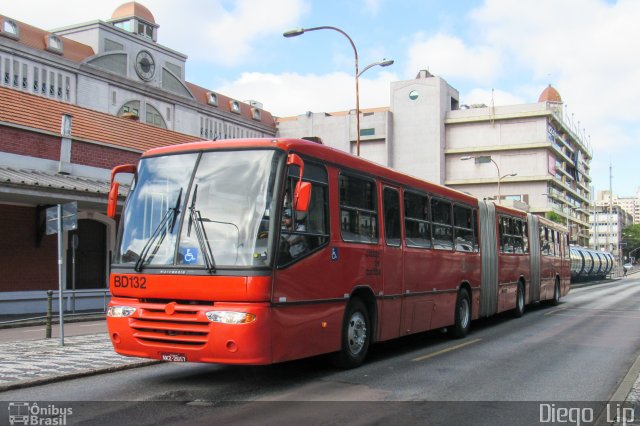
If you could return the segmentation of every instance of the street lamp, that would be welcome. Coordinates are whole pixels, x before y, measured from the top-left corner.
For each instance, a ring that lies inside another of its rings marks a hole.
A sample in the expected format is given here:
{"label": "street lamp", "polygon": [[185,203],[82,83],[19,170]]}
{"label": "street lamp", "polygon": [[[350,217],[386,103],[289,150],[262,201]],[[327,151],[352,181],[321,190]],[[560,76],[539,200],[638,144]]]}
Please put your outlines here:
{"label": "street lamp", "polygon": [[356,47],[353,41],[346,32],[336,27],[330,26],[318,26],[320,27],[304,28],[299,28],[290,30],[283,33],[284,37],[289,38],[298,36],[310,31],[322,30],[326,29],[336,31],[340,33],[347,38],[353,49],[355,60],[355,82],[356,104],[356,150],[357,156],[360,156],[360,117],[359,94],[359,76],[367,70],[375,66],[381,66],[385,67],[393,64],[394,60],[384,60],[368,65],[360,73],[358,67],[358,55]]}
{"label": "street lamp", "polygon": [[497,170],[498,178],[498,204],[501,204],[501,180],[507,177],[512,177],[517,176],[517,173],[512,173],[504,175],[500,175],[500,170],[498,164],[493,160],[491,156],[464,156],[459,159],[463,161],[474,159],[475,160],[475,164],[479,164],[492,162],[495,166]]}

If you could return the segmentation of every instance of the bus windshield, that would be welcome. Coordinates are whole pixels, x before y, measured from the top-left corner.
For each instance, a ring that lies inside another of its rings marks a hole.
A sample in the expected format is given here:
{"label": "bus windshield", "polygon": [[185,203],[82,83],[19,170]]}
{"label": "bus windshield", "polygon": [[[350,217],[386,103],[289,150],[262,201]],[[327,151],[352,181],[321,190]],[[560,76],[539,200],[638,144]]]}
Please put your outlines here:
{"label": "bus windshield", "polygon": [[141,159],[138,174],[129,195],[122,220],[122,226],[114,263],[135,267],[137,271],[146,267],[181,266],[207,269],[212,272],[219,268],[265,266],[270,265],[273,255],[270,242],[275,229],[270,212],[275,211],[274,190],[278,165],[284,153],[273,150],[247,150],[243,151],[216,151],[170,155]]}

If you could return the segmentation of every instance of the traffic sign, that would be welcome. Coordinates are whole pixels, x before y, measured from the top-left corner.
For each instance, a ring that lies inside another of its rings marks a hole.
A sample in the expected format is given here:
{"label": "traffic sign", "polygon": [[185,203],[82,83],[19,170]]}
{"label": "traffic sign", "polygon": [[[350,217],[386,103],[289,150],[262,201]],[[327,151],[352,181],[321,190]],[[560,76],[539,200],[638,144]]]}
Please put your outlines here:
{"label": "traffic sign", "polygon": [[[62,205],[62,229],[66,231],[77,229],[77,202],[72,202]],[[54,206],[46,209],[46,234],[51,235],[58,232],[58,206]]]}

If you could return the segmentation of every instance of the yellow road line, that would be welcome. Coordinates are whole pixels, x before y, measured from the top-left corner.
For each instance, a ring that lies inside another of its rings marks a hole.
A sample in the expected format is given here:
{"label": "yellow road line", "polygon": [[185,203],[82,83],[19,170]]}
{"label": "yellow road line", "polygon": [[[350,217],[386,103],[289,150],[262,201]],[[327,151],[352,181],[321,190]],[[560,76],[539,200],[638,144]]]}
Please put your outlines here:
{"label": "yellow road line", "polygon": [[478,342],[482,340],[480,337],[476,339],[472,340],[453,346],[416,358],[411,361],[415,361],[413,362],[421,361],[440,355],[461,348]]}

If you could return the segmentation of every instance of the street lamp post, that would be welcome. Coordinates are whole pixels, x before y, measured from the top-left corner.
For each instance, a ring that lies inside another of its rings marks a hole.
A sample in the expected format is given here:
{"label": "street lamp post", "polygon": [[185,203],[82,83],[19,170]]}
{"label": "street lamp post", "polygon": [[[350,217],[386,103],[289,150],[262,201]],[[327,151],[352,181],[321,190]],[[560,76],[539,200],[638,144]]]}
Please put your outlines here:
{"label": "street lamp post", "polygon": [[385,67],[393,64],[394,60],[383,60],[369,65],[359,72],[358,63],[358,55],[356,47],[353,41],[346,32],[336,27],[330,26],[318,26],[320,27],[304,28],[299,28],[290,30],[283,33],[283,36],[289,38],[298,36],[310,31],[323,30],[332,30],[340,33],[347,38],[353,49],[355,60],[355,76],[356,112],[356,150],[357,156],[360,156],[360,116],[359,93],[359,76],[367,70],[375,66],[381,66]]}
{"label": "street lamp post", "polygon": [[474,159],[476,164],[479,164],[492,162],[495,166],[497,170],[498,179],[497,183],[498,195],[498,204],[501,204],[501,180],[507,177],[517,176],[517,173],[513,173],[502,175],[500,173],[500,169],[497,163],[493,160],[491,156],[465,156],[460,158],[462,161]]}

